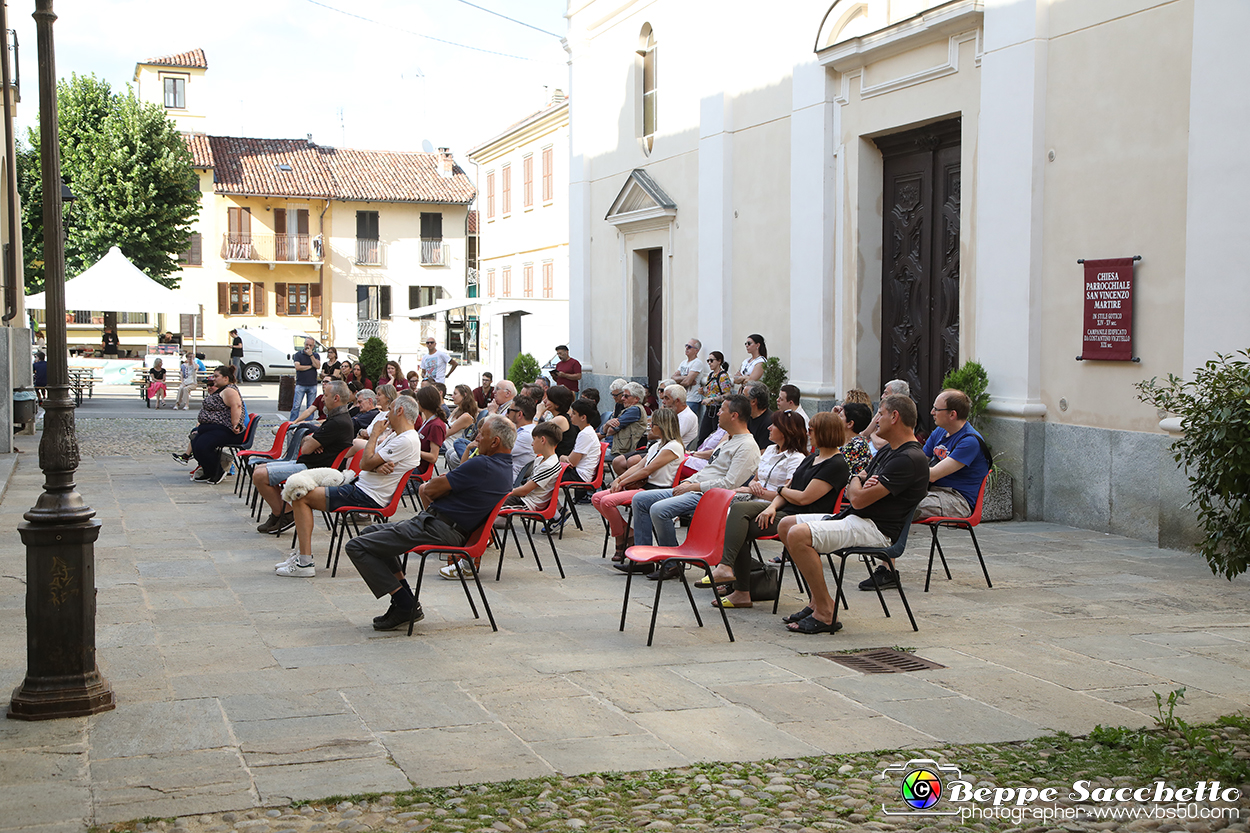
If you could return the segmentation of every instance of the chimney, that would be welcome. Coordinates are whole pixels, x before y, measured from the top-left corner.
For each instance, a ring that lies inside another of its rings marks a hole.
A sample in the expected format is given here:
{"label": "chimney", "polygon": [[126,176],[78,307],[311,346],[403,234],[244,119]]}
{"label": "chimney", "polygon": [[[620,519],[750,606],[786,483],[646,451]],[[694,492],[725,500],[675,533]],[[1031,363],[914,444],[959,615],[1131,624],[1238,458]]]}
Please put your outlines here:
{"label": "chimney", "polygon": [[307,143],[310,145],[315,146],[314,142],[313,141],[313,134],[308,132],[307,137]]}
{"label": "chimney", "polygon": [[559,104],[565,100],[565,96],[562,90],[557,88],[553,91],[550,104]]}
{"label": "chimney", "polygon": [[438,148],[439,160],[439,168],[440,176],[444,178],[451,178],[454,173],[454,159],[448,148],[444,147]]}

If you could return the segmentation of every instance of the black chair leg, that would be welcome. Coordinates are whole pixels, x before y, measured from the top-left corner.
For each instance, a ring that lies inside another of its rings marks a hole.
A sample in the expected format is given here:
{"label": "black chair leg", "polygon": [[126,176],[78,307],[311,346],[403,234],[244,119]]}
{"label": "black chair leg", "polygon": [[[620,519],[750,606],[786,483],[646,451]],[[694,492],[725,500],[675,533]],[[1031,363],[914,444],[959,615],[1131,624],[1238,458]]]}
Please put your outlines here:
{"label": "black chair leg", "polygon": [[626,572],[627,579],[624,590],[622,610],[619,631],[623,632],[625,625],[629,598],[629,594],[632,581],[633,572]]}
{"label": "black chair leg", "polygon": [[[416,620],[415,615],[417,608],[420,603],[420,593],[426,559],[425,555],[422,554],[416,586],[414,593],[416,600],[413,611],[413,618],[409,620],[408,636],[412,635]],[[404,554],[404,568],[406,573],[407,559],[407,553]]]}
{"label": "black chair leg", "polygon": [[906,612],[914,631],[918,631],[918,627],[911,610],[902,587],[901,580],[900,578],[897,582],[897,588]]}
{"label": "black chair leg", "polygon": [[872,580],[874,588],[886,618],[892,617],[885,602],[880,586],[877,581],[876,575],[873,569],[875,558],[867,555],[861,555],[861,558],[865,564],[869,574],[870,580]]}
{"label": "black chair leg", "polygon": [[[468,559],[471,568],[474,581],[476,585],[484,608],[486,612],[493,631],[497,633],[498,629],[491,610],[475,564],[471,558]],[[476,616],[476,610],[474,608],[475,618],[481,618]]]}
{"label": "black chair leg", "polygon": [[327,554],[327,560],[326,567],[331,568],[334,557],[335,545],[337,541],[339,533],[340,516],[337,512],[333,519],[331,530],[330,545]]}
{"label": "black chair leg", "polygon": [[[721,617],[727,633],[728,638],[731,643],[735,642],[735,638],[732,631],[723,602],[723,598],[715,592],[714,586],[714,605],[719,609]],[[712,574],[711,570],[705,563],[704,567],[710,582]],[[683,575],[683,582],[685,581]]]}
{"label": "black chair leg", "polygon": [[[656,580],[656,587],[655,596],[648,637],[647,646],[652,647],[654,632],[658,616],[658,610],[661,591],[665,582],[662,580]],[[663,563],[658,567],[661,571],[665,568]]]}
{"label": "black chair leg", "polygon": [[685,589],[686,594],[699,626],[703,627],[702,619],[700,614],[691,589],[685,575],[685,565],[682,563],[682,569],[678,574]]}
{"label": "black chair leg", "polygon": [[[511,516],[507,517],[502,541],[500,545],[500,549],[499,562],[497,568],[496,581],[500,581],[503,562],[506,552],[508,538],[510,533],[515,534],[513,527],[513,520]],[[520,550],[519,538],[518,536],[517,541],[518,550]]]}
{"label": "black chair leg", "polygon": [[989,574],[976,538],[974,529],[970,525],[968,528],[985,578],[987,582],[987,588],[992,589],[992,584],[990,580]]}
{"label": "black chair leg", "polygon": [[[470,606],[475,619],[480,618],[479,614],[462,569],[457,569],[457,573]],[[460,554],[454,554],[455,561],[454,563],[458,565],[461,559]],[[471,559],[468,559],[471,567],[473,566]],[[476,578],[476,570],[474,569],[473,574]]]}
{"label": "black chair leg", "polygon": [[[530,527],[530,519],[523,517],[522,522],[523,529],[526,533],[529,544],[537,566],[539,571],[543,572],[543,567],[539,558],[538,553],[533,540]],[[520,549],[519,540],[518,538],[518,549]]]}
{"label": "black chair leg", "polygon": [[929,592],[934,555],[936,551],[937,543],[937,532],[935,527],[930,526],[931,536],[931,544],[928,562],[924,592]]}

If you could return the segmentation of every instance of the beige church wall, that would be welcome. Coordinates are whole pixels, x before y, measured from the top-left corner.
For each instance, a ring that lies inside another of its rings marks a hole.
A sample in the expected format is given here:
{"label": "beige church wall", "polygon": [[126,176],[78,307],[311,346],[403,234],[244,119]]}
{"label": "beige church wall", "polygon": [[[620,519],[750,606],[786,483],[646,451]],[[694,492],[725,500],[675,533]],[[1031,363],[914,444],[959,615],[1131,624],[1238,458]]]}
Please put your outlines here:
{"label": "beige church wall", "polygon": [[[1193,30],[1191,4],[1183,1],[1090,26],[1085,16],[1061,17],[1060,9],[1081,4],[1057,3],[1053,22],[1080,29],[1050,40],[1047,79],[1046,147],[1056,155],[1044,168],[1044,238],[1041,345],[1042,393],[1048,421],[1084,426],[1158,432],[1156,409],[1136,400],[1133,384],[1142,379],[1182,372],[1184,293],[1189,88]],[[1136,268],[1133,313],[1134,353],[1142,363],[1074,361],[1082,349],[1083,271],[1077,258],[1143,256]],[[1149,49],[1107,48],[1111,44],[1151,44]]]}

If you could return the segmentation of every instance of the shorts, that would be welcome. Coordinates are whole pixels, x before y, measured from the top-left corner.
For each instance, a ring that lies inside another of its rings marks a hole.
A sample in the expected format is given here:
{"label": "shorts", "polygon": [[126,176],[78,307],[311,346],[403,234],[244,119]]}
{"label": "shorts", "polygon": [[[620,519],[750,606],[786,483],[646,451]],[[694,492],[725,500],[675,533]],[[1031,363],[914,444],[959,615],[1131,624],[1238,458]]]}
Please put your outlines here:
{"label": "shorts", "polygon": [[794,516],[796,523],[808,524],[813,547],[819,553],[827,553],[853,546],[868,547],[889,547],[892,543],[877,527],[873,521],[852,514],[836,520],[830,520],[831,516],[822,514],[798,514]]}
{"label": "shorts", "polygon": [[265,464],[267,472],[268,485],[276,487],[284,483],[291,475],[307,469],[306,465],[300,463],[288,461],[278,461]]}
{"label": "shorts", "polygon": [[325,496],[327,509],[331,511],[337,510],[343,507],[360,507],[366,510],[383,508],[370,496],[359,487],[357,483],[353,482],[346,485],[325,487]]}
{"label": "shorts", "polygon": [[935,486],[930,486],[928,494],[922,499],[913,518],[917,521],[932,517],[968,518],[972,513],[966,498],[960,493],[952,488]]}

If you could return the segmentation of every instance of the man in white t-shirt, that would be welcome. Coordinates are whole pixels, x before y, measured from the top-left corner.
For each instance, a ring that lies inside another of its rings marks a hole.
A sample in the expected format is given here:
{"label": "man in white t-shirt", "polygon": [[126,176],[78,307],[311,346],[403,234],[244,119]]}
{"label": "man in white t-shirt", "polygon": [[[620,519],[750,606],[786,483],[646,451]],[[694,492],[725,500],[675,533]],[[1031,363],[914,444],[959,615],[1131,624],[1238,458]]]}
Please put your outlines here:
{"label": "man in white t-shirt", "polygon": [[680,364],[677,370],[671,377],[672,382],[681,385],[686,391],[686,404],[694,413],[696,424],[702,415],[702,395],[699,391],[699,387],[706,375],[709,369],[705,361],[700,357],[701,343],[698,339],[691,338],[684,345],[684,359]]}
{"label": "man in white t-shirt", "polygon": [[446,379],[455,369],[458,365],[457,361],[444,351],[437,349],[437,341],[432,337],[428,337],[425,342],[429,353],[421,358],[420,364],[423,380],[439,383],[445,383]]}
{"label": "man in white t-shirt", "polygon": [[[374,423],[361,460],[361,472],[355,481],[342,486],[320,487],[293,501],[292,508],[295,517],[297,545],[287,560],[274,566],[277,575],[285,577],[314,577],[315,569],[311,552],[314,523],[313,510],[333,510],[348,506],[363,507],[364,511],[383,508],[390,502],[403,475],[420,464],[421,440],[414,427],[419,412],[416,400],[409,397],[399,397],[390,407],[386,423]],[[382,439],[385,424],[393,433]]]}

